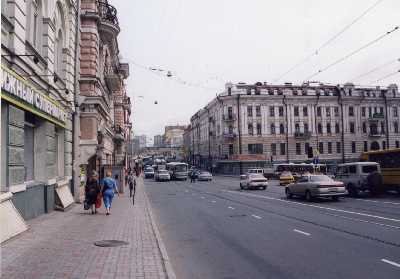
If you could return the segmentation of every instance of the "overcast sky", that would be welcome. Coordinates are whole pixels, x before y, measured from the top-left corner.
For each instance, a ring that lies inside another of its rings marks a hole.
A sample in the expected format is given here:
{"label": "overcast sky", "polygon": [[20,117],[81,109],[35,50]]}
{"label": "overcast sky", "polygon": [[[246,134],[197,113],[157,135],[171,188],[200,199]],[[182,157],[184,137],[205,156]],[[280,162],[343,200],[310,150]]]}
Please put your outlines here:
{"label": "overcast sky", "polygon": [[[253,83],[259,81],[278,84],[285,82],[301,83],[309,76],[391,30],[400,24],[400,0],[383,0],[346,31],[300,66],[279,80],[274,81],[293,66],[315,52],[321,46],[377,2],[377,0],[186,0],[110,0],[117,9],[121,32],[119,36],[119,48],[123,59],[130,64],[130,76],[127,83],[128,93],[133,100],[132,118],[135,135],[144,134],[151,136],[163,133],[165,125],[188,124],[191,116],[224,89],[224,85],[227,81]],[[337,84],[348,81],[359,75],[396,59],[400,58],[400,29],[311,79]],[[393,62],[353,82],[357,84],[369,84],[400,69],[400,62]],[[400,84],[400,73],[378,83],[384,86],[394,82]],[[168,79],[166,72],[152,71],[140,66],[151,67],[172,72],[173,76]]]}

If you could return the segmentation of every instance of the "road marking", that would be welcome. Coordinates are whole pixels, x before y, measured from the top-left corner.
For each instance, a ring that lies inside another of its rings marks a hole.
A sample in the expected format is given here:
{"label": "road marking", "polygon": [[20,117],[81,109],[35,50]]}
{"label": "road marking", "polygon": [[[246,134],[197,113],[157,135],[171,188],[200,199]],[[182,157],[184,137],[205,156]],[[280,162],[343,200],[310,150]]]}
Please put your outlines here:
{"label": "road marking", "polygon": [[257,219],[261,219],[263,218],[257,215],[252,214],[251,216]]}
{"label": "road marking", "polygon": [[367,199],[354,199],[357,200],[366,202],[379,203],[387,204],[396,205],[400,205],[400,203],[393,202],[383,201],[378,201]]}
{"label": "road marking", "polygon": [[233,210],[236,209],[230,206],[228,206],[229,209]]}
{"label": "road marking", "polygon": [[400,268],[400,264],[386,259],[381,259],[381,261],[392,265]]}
{"label": "road marking", "polygon": [[184,191],[187,193],[190,191],[186,190]]}
{"label": "road marking", "polygon": [[213,199],[212,203],[216,203],[215,199],[214,201]]}
{"label": "road marking", "polygon": [[202,195],[201,199],[205,199],[204,195],[203,197]]}
{"label": "road marking", "polygon": [[295,229],[292,231],[308,236],[312,235],[311,234],[300,230]]}
{"label": "road marking", "polygon": [[244,193],[233,191],[228,190],[224,190],[222,191],[227,192],[235,194],[249,196],[267,199],[274,200],[287,203],[295,204],[316,208],[333,211],[351,214],[359,215],[361,216],[374,218],[388,221],[399,222],[400,224],[400,219],[389,218],[381,216],[368,214],[359,212],[350,211],[332,208],[303,203],[299,202],[284,200],[279,198],[275,198],[266,196],[255,195],[255,194]]}

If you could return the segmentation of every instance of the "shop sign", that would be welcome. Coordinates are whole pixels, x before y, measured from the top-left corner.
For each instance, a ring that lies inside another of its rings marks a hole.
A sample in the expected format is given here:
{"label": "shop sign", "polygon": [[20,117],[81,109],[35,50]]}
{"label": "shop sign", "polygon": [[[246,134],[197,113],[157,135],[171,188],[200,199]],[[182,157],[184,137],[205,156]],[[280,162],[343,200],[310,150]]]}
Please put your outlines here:
{"label": "shop sign", "polygon": [[[38,91],[27,81],[19,76],[14,72],[2,66],[1,70],[2,74],[1,88],[2,92],[2,97],[14,104],[30,111],[34,113],[60,125],[64,124],[66,120],[66,113],[58,102],[52,99],[46,95]],[[9,95],[12,99],[6,97]]]}

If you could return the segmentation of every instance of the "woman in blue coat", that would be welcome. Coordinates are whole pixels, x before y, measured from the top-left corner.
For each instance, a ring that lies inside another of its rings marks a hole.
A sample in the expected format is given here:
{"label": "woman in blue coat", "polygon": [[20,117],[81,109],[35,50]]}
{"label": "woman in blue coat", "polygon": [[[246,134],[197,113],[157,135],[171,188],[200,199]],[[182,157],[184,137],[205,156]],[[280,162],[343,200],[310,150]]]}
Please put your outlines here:
{"label": "woman in blue coat", "polygon": [[119,197],[119,193],[117,187],[116,181],[111,177],[112,175],[110,171],[106,171],[106,177],[104,178],[103,179],[101,183],[102,187],[102,191],[103,199],[106,210],[106,215],[110,215],[110,210],[115,191]]}

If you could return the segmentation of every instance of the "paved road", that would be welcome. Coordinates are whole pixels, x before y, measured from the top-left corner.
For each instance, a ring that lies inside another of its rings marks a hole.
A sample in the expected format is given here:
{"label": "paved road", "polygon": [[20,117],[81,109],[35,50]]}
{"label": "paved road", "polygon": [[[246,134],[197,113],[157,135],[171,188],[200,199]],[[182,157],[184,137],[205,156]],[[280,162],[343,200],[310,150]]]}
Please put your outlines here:
{"label": "paved road", "polygon": [[308,278],[364,278],[377,278],[381,279],[400,278],[400,197],[386,197],[377,199],[367,198],[360,199],[344,198],[337,202],[323,199],[309,204],[301,199],[287,200],[284,196],[283,188],[271,185],[266,191],[238,191],[238,180],[233,178],[215,177],[213,182],[199,182],[192,184],[183,181],[161,182],[146,179],[145,186],[164,242],[178,278]]}

